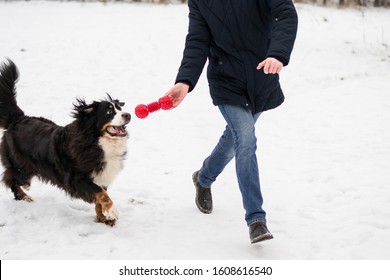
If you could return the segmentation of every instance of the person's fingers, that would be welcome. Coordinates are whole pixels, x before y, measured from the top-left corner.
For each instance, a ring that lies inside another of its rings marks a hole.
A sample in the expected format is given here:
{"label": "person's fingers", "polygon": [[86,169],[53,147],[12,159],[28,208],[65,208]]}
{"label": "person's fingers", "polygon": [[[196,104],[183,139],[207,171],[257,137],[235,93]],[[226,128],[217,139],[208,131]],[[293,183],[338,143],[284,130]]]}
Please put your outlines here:
{"label": "person's fingers", "polygon": [[279,61],[273,58],[268,58],[258,64],[257,69],[258,70],[262,69],[263,68],[264,73],[267,74],[279,74],[283,67],[283,64]]}
{"label": "person's fingers", "polygon": [[265,59],[264,61],[260,62],[257,67],[257,70],[259,70],[264,67],[265,63]]}
{"label": "person's fingers", "polygon": [[277,66],[276,64],[271,62],[270,64],[269,71],[270,74],[276,74],[277,72]]}
{"label": "person's fingers", "polygon": [[181,102],[182,101],[184,97],[182,96],[183,94],[180,90],[175,88],[175,92],[174,90],[172,90],[170,95],[169,95],[171,98],[173,102],[173,106],[174,108],[178,107]]}
{"label": "person's fingers", "polygon": [[173,108],[175,108],[179,106],[182,101],[183,101],[187,94],[189,89],[189,86],[185,84],[181,83],[178,83],[172,87],[166,94],[168,96],[172,99],[173,104]]}

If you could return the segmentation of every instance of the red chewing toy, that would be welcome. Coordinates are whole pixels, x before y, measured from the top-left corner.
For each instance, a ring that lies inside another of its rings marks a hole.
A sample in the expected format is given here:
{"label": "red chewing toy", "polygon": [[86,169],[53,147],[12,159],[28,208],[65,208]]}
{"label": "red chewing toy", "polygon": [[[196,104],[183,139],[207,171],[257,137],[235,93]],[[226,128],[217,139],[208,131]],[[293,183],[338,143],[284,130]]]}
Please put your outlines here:
{"label": "red chewing toy", "polygon": [[136,105],[135,112],[136,116],[141,119],[146,118],[149,114],[159,110],[159,109],[168,110],[172,108],[173,107],[173,103],[172,99],[168,96],[163,96],[165,97],[161,97],[158,101],[154,102],[151,103],[147,105],[141,104],[137,106]]}

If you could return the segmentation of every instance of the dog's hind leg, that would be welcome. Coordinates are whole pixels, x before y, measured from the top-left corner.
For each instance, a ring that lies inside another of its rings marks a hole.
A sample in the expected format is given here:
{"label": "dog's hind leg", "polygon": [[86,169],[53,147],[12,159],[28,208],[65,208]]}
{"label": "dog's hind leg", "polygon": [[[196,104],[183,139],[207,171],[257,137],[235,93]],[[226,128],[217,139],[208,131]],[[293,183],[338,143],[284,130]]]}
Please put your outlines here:
{"label": "dog's hind leg", "polygon": [[32,202],[33,200],[30,196],[25,193],[22,187],[26,189],[30,188],[31,179],[34,175],[33,170],[29,168],[25,161],[23,160],[24,158],[18,151],[14,144],[12,137],[8,134],[4,134],[0,146],[0,158],[5,170],[3,174],[3,181],[6,186],[11,189],[13,193],[16,200],[23,200],[28,202]]}
{"label": "dog's hind leg", "polygon": [[31,177],[22,176],[22,174],[19,169],[14,171],[10,168],[4,171],[3,180],[7,187],[9,187],[12,191],[14,195],[15,200],[23,200],[28,202],[32,202],[33,200],[30,196],[25,193],[22,187],[23,186],[27,188],[30,186]]}
{"label": "dog's hind leg", "polygon": [[96,213],[98,222],[102,222],[108,225],[113,226],[115,225],[116,219],[117,221],[119,215],[117,210],[112,201],[105,190],[103,190],[100,192],[95,194],[95,204],[96,202],[95,209]]}
{"label": "dog's hind leg", "polygon": [[22,188],[22,187],[16,185],[12,187],[11,186],[11,191],[12,190],[14,194],[15,200],[23,200],[29,202],[33,202],[33,200],[30,196],[26,194]]}

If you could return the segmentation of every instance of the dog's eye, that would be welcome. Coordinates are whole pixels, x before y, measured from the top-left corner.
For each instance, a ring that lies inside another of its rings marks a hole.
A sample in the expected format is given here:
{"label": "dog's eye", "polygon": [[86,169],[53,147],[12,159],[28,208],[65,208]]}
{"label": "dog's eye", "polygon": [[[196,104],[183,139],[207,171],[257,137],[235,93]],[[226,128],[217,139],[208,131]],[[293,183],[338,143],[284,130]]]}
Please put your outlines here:
{"label": "dog's eye", "polygon": [[112,113],[113,115],[113,109],[108,109],[107,112],[107,114],[111,115]]}

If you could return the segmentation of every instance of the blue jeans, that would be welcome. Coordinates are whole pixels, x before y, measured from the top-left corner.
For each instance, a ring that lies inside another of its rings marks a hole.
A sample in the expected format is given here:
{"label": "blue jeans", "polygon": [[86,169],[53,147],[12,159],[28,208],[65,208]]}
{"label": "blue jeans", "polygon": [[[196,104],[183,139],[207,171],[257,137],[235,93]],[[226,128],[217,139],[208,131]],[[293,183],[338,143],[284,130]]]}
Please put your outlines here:
{"label": "blue jeans", "polygon": [[220,105],[219,108],[227,124],[226,128],[218,143],[209,157],[204,160],[202,167],[199,171],[198,179],[201,186],[210,188],[212,184],[230,161],[235,157],[236,165],[236,172],[239,186],[242,196],[244,208],[246,212],[245,217],[248,226],[258,221],[266,222],[266,213],[262,208],[263,200],[260,187],[260,182],[258,166],[256,154],[257,144],[257,140],[255,134],[255,124],[261,113],[254,114],[248,109],[242,107],[229,105]]}

